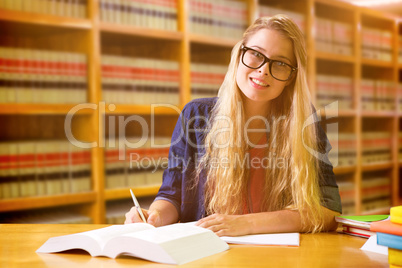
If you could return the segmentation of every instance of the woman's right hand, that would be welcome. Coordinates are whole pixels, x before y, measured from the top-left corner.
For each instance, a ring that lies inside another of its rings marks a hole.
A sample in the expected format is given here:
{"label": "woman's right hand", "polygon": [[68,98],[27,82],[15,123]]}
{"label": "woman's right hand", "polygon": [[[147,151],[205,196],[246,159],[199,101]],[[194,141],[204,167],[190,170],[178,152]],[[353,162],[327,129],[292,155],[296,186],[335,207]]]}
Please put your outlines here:
{"label": "woman's right hand", "polygon": [[[161,226],[162,224],[160,214],[158,210],[148,210],[142,209],[145,218],[147,223],[156,226],[154,227]],[[136,223],[140,223],[143,222],[136,208],[136,207],[133,206],[130,210],[130,211],[125,214],[126,219],[125,220],[124,224]]]}

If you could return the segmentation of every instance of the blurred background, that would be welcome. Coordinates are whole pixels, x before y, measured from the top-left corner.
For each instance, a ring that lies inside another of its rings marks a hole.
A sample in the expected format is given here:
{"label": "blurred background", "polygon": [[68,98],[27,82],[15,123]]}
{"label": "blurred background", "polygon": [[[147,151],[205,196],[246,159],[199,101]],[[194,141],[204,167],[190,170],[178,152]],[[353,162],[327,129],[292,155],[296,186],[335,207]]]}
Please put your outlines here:
{"label": "blurred background", "polygon": [[[133,204],[129,192],[131,187],[145,209],[151,203],[159,188],[166,165],[170,138],[181,109],[192,99],[215,96],[226,73],[232,47],[239,41],[245,29],[258,17],[285,14],[291,17],[303,31],[308,51],[308,80],[314,105],[321,111],[322,124],[332,144],[330,156],[340,189],[344,215],[351,215],[388,213],[390,206],[402,205],[402,22],[402,1],[271,0],[0,0],[0,223],[124,223],[124,215]],[[141,146],[128,146],[140,143],[141,136],[148,137]]]}

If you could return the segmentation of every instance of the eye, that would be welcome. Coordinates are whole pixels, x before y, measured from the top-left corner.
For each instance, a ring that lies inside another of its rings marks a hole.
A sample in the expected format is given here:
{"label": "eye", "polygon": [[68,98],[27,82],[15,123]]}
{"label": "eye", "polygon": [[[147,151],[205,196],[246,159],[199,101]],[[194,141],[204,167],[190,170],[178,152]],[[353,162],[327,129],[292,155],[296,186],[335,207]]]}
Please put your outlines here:
{"label": "eye", "polygon": [[252,55],[258,58],[264,59],[263,58],[265,57],[260,53],[258,51],[250,50]]}
{"label": "eye", "polygon": [[288,65],[287,64],[283,62],[279,61],[275,61],[274,64],[280,67],[284,67]]}

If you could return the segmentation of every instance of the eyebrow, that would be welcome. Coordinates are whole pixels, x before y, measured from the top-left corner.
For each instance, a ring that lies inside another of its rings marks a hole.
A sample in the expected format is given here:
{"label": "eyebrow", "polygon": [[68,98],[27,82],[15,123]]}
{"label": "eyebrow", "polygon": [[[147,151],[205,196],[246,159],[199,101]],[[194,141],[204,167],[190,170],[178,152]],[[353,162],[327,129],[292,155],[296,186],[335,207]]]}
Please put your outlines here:
{"label": "eyebrow", "polygon": [[[288,60],[289,63],[293,65],[293,63],[288,57],[280,55],[275,55],[274,58],[280,58]],[[264,53],[266,53],[265,49],[261,48],[263,47],[255,46],[250,46],[250,48],[256,48],[264,52]],[[268,56],[267,58],[269,58]],[[264,55],[266,56],[265,54]]]}

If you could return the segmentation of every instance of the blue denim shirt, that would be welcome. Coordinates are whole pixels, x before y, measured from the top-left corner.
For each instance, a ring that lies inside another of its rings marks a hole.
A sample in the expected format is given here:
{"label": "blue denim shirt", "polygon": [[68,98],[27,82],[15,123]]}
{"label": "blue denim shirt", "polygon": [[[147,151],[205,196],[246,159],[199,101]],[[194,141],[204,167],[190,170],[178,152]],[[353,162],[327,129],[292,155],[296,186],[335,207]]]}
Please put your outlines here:
{"label": "blue denim shirt", "polygon": [[[204,199],[204,187],[206,180],[206,173],[201,173],[199,179],[198,183],[194,186],[194,179],[196,175],[196,168],[198,161],[205,153],[203,146],[209,119],[217,98],[206,98],[191,101],[185,106],[180,115],[172,135],[172,142],[169,153],[168,167],[164,172],[162,185],[157,195],[155,200],[165,200],[171,202],[176,208],[179,213],[179,221],[184,222],[195,221],[200,219],[205,216]],[[320,188],[323,196],[322,205],[333,211],[341,212],[341,205],[338,187],[336,183],[332,165],[319,160],[323,175],[320,178]],[[317,124],[320,142],[327,154],[331,147],[325,133],[319,124]]]}

